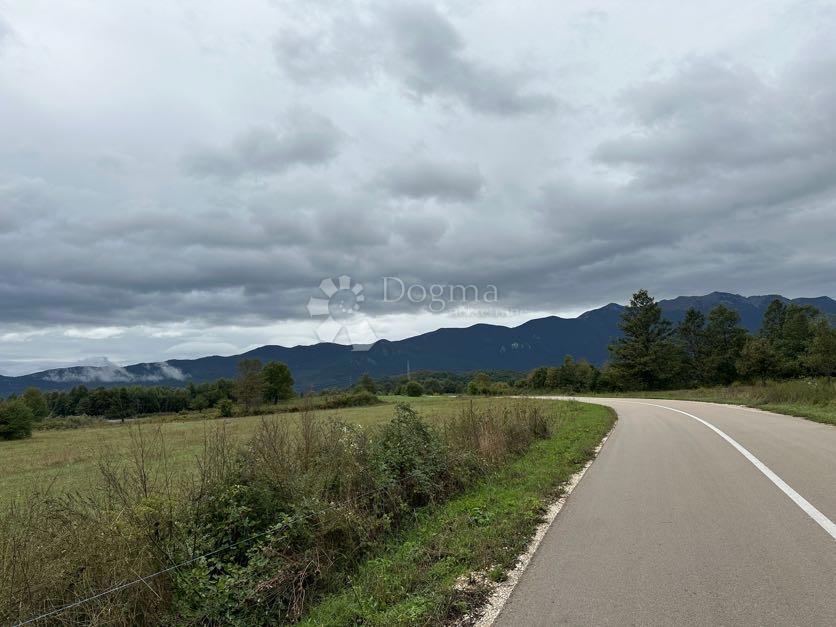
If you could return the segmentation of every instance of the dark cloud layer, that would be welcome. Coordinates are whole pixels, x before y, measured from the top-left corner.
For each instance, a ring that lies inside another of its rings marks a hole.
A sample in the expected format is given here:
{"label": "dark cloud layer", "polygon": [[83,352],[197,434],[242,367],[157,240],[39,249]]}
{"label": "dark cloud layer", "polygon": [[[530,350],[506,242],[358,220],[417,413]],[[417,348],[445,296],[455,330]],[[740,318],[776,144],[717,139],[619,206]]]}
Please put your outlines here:
{"label": "dark cloud layer", "polygon": [[440,200],[460,201],[473,200],[479,196],[485,181],[475,165],[458,162],[432,162],[418,158],[391,168],[385,172],[381,182],[394,195],[415,198],[436,198]]}
{"label": "dark cloud layer", "polygon": [[[51,12],[10,13],[5,24],[14,24],[14,48],[0,25],[0,369],[10,373],[107,354],[117,363],[240,350],[257,343],[317,341],[305,305],[325,277],[348,274],[365,285],[364,310],[387,332],[401,336],[458,320],[427,315],[425,303],[383,303],[382,277],[394,275],[411,284],[496,284],[501,302],[485,321],[506,322],[506,309],[537,313],[574,311],[624,298],[640,286],[664,296],[719,290],[811,296],[836,293],[834,238],[836,234],[836,48],[830,38],[836,15],[808,2],[793,7],[744,3],[759,24],[731,23],[708,38],[691,28],[695,20],[722,10],[721,4],[672,12],[667,3],[590,10],[586,3],[508,7],[507,3],[371,2],[259,3],[229,14],[218,8],[182,16],[174,5],[126,6],[125,23],[114,25],[91,5],[82,23]],[[669,20],[669,34],[650,27],[661,14]]]}

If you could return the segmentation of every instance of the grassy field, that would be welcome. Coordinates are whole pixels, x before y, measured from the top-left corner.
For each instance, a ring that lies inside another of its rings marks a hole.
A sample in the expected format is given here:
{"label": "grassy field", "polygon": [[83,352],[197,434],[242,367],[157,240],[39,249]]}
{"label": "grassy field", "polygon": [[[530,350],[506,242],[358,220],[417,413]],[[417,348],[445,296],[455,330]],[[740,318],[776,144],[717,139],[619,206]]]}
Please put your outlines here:
{"label": "grassy field", "polygon": [[[83,490],[98,477],[98,463],[104,456],[126,454],[134,437],[141,433],[144,438],[162,435],[166,445],[166,462],[173,468],[192,468],[195,459],[203,449],[206,432],[222,420],[212,417],[201,419],[199,414],[181,416],[176,413],[124,423],[105,424],[69,430],[35,431],[32,438],[18,441],[0,442],[0,500],[6,500],[48,486],[54,491]],[[364,425],[390,420],[395,402],[408,402],[429,421],[458,413],[471,399],[464,397],[430,396],[415,398],[388,396],[381,405],[316,411],[316,416],[337,418],[346,422]],[[238,439],[245,440],[257,429],[264,415],[223,419],[229,432]],[[477,398],[471,401],[478,407],[506,402],[508,400]],[[295,414],[284,409],[280,416],[292,423]]]}

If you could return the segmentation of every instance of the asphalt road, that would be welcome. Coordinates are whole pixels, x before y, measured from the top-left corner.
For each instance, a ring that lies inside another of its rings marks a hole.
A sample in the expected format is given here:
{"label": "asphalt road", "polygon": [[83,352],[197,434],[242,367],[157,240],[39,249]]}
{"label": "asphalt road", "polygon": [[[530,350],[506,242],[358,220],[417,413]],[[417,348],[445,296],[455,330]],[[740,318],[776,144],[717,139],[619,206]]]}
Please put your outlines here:
{"label": "asphalt road", "polygon": [[[793,417],[710,403],[641,399],[588,399],[615,408],[620,418],[608,441],[552,525],[495,623],[500,626],[557,625],[836,625],[836,451],[836,428]],[[738,447],[695,417],[704,420],[734,441]]]}

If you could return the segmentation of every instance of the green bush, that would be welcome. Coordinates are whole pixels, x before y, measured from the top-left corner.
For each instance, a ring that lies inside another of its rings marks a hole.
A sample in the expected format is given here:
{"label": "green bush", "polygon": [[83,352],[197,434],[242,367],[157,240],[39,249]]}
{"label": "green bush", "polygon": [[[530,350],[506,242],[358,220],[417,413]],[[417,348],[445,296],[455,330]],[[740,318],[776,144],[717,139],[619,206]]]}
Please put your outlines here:
{"label": "green bush", "polygon": [[391,499],[401,501],[394,505],[399,510],[426,504],[441,495],[445,481],[447,461],[441,439],[427,424],[423,422],[409,405],[397,404],[393,420],[384,427],[376,444],[372,458],[374,466],[381,477],[381,481],[392,486],[388,494]]}
{"label": "green bush", "polygon": [[418,397],[422,396],[424,392],[424,388],[419,382],[415,381],[409,381],[405,387],[405,392],[407,396],[414,397]]}
{"label": "green bush", "polygon": [[343,393],[325,397],[321,402],[314,402],[315,408],[329,409],[347,407],[367,406],[377,404],[381,402],[375,394],[364,389]]}
{"label": "green bush", "polygon": [[31,436],[34,419],[33,412],[23,400],[17,399],[0,403],[0,439],[7,440],[25,439]]}
{"label": "green bush", "polygon": [[217,407],[219,411],[219,416],[223,418],[228,418],[233,417],[234,413],[234,407],[233,402],[229,399],[223,399],[218,402]]}
{"label": "green bush", "polygon": [[32,412],[34,421],[40,421],[49,416],[50,412],[46,399],[43,394],[38,388],[30,387],[23,392],[22,399],[30,409]]}

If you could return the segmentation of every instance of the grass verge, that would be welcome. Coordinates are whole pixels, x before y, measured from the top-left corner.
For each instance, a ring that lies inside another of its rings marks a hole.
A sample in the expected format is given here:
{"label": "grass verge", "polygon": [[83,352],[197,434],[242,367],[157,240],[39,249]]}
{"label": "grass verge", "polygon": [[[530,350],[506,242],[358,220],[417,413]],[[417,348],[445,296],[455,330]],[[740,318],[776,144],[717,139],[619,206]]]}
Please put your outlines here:
{"label": "grass verge", "polygon": [[448,502],[420,510],[411,529],[385,544],[344,580],[341,592],[327,596],[314,605],[302,621],[303,625],[420,625],[450,622],[484,601],[489,591],[489,585],[460,586],[456,583],[469,573],[486,572],[489,578],[499,582],[524,550],[545,510],[545,504],[558,496],[561,484],[584,465],[615,421],[615,413],[604,406],[570,403],[571,411],[566,413],[551,438],[536,443],[522,456],[487,477],[473,488]]}
{"label": "grass verge", "polygon": [[836,425],[836,383],[821,379],[793,380],[792,381],[770,382],[759,385],[735,385],[731,386],[650,392],[631,392],[605,395],[664,399],[689,400],[741,405],[799,417],[825,424]]}

